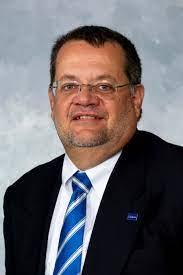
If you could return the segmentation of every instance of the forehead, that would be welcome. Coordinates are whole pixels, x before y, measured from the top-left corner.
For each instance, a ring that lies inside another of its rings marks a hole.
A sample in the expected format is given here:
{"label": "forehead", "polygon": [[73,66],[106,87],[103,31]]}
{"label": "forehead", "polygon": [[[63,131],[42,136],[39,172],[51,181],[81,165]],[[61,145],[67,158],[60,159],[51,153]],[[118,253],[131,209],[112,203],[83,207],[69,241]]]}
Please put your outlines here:
{"label": "forehead", "polygon": [[89,71],[90,69],[95,71],[100,70],[104,73],[110,73],[110,70],[114,73],[118,71],[122,72],[125,65],[125,55],[123,50],[120,45],[116,43],[108,42],[104,43],[104,45],[100,46],[95,46],[91,45],[85,41],[81,40],[77,41],[73,40],[65,43],[61,48],[58,53],[56,61],[56,74],[65,71],[70,70],[74,71],[75,69],[79,69],[83,72]]}

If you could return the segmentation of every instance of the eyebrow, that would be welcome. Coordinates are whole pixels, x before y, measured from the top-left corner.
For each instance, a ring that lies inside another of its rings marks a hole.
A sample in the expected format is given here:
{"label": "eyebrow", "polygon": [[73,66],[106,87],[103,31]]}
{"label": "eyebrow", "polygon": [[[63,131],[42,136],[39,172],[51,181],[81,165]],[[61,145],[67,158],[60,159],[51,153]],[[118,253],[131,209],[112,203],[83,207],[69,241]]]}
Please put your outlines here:
{"label": "eyebrow", "polygon": [[76,76],[68,74],[66,74],[59,78],[59,82],[61,79],[61,81],[68,80],[76,80],[74,81],[78,80],[77,81],[80,79],[76,77]]}
{"label": "eyebrow", "polygon": [[[105,80],[109,80],[115,82],[117,81],[115,77],[114,77],[109,74],[104,74],[100,75],[95,78],[91,79],[91,81]],[[80,79],[74,75],[68,74],[66,74],[59,78],[59,81],[69,80],[78,81],[79,83]]]}
{"label": "eyebrow", "polygon": [[95,80],[110,80],[116,82],[117,81],[116,78],[108,74],[103,74],[95,78]]}

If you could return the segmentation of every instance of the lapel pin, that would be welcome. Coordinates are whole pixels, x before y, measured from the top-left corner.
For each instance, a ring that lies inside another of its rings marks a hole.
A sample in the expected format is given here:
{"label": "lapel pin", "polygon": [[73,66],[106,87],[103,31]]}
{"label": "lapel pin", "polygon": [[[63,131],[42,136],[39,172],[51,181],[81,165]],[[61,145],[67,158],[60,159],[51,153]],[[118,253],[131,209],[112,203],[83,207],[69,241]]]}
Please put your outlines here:
{"label": "lapel pin", "polygon": [[129,214],[128,212],[127,219],[129,221],[137,221],[138,217],[138,213],[134,213],[130,212]]}

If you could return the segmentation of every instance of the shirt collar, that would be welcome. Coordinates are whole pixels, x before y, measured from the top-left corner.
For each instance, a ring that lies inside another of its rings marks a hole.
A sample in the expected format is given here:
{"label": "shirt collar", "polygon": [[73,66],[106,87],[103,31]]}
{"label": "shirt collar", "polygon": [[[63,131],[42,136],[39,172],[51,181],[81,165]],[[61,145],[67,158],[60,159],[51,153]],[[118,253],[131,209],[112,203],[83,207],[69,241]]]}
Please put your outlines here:
{"label": "shirt collar", "polygon": [[[92,168],[85,170],[87,174],[98,197],[101,198],[102,196],[111,173],[117,161],[121,154],[122,150],[121,150],[113,156],[96,166]],[[79,170],[71,160],[67,154],[65,154],[63,165],[62,174],[62,180],[63,184],[65,184],[70,180],[74,173],[78,171]],[[105,179],[102,182],[101,179]],[[102,183],[104,182],[105,184]]]}

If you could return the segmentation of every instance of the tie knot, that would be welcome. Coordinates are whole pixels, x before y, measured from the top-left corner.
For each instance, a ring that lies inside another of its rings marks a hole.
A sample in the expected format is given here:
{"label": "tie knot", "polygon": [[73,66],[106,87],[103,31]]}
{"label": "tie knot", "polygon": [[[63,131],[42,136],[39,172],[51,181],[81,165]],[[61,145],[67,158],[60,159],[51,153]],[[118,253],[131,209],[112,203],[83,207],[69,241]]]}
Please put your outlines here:
{"label": "tie knot", "polygon": [[90,180],[85,172],[82,172],[78,171],[73,175],[72,182],[73,192],[78,191],[83,192],[88,194],[92,186],[91,182],[90,181]]}

